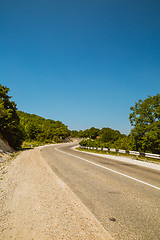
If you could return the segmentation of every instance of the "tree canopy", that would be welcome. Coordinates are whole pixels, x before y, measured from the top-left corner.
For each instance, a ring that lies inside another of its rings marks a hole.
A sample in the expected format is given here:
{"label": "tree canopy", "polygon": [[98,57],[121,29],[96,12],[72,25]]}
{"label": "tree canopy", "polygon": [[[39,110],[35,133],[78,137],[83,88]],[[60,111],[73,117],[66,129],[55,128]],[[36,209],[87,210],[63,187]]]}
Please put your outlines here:
{"label": "tree canopy", "polygon": [[154,153],[160,153],[160,94],[156,94],[158,95],[152,97],[150,96],[144,100],[139,100],[139,101],[135,103],[135,106],[130,108],[131,112],[129,117],[131,125],[133,126],[133,130],[132,128],[131,133],[135,141],[135,146],[136,150],[142,151],[146,152],[147,151]]}
{"label": "tree canopy", "polygon": [[61,122],[59,121],[55,121],[50,119],[46,119],[37,115],[33,114],[26,113],[21,111],[18,111],[18,115],[20,119],[20,123],[22,127],[23,125],[25,136],[25,140],[27,140],[32,141],[32,140],[36,141],[45,142],[53,142],[51,141],[59,142],[64,139],[70,135],[70,130],[69,132],[68,127]]}
{"label": "tree canopy", "polygon": [[[140,100],[134,104],[136,105],[130,108],[131,112],[129,118],[132,127],[133,127],[129,135],[121,134],[118,130],[114,130],[110,128],[103,128],[97,132],[98,136],[98,139],[92,138],[87,140],[83,140],[81,143],[82,145],[96,147],[105,147],[119,149],[134,150],[138,151],[156,153],[160,154],[160,94],[156,94],[158,95],[152,97],[150,96],[144,100]],[[81,136],[86,137],[86,131],[87,130],[79,132]],[[88,133],[87,137],[91,136]],[[92,128],[87,131],[89,132]]]}
{"label": "tree canopy", "polygon": [[8,87],[5,87],[0,84],[0,136],[7,140],[10,146],[17,150],[21,147],[21,145],[24,140],[28,141],[51,142],[59,142],[61,141],[70,135],[70,130],[69,132],[68,127],[61,122],[43,118],[34,114],[31,114],[20,111],[18,111],[15,102],[11,101],[11,97],[8,95],[9,89]]}
{"label": "tree canopy", "polygon": [[23,130],[19,123],[20,122],[19,118],[17,114],[17,110],[15,102],[10,100],[11,98],[12,97],[8,96],[9,88],[5,87],[0,84],[0,135],[8,141],[9,145],[15,149],[19,149],[23,141],[24,137]]}
{"label": "tree canopy", "polygon": [[100,130],[100,135],[103,143],[104,142],[113,142],[117,140],[121,135],[121,134],[118,130],[114,130],[110,128],[102,128],[101,132]]}

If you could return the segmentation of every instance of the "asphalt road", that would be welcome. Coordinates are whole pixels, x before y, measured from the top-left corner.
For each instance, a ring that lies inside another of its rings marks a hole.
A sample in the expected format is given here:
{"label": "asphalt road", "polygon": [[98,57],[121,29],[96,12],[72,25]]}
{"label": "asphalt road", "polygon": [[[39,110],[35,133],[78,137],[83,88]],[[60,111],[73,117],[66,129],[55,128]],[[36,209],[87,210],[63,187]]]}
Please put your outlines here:
{"label": "asphalt road", "polygon": [[71,147],[75,144],[65,144],[67,145],[45,147],[41,149],[42,156],[44,157],[54,172],[66,183],[85,205],[94,215],[108,232],[116,239],[130,239],[160,240],[160,171],[158,171],[135,165],[105,158],[75,151]]}

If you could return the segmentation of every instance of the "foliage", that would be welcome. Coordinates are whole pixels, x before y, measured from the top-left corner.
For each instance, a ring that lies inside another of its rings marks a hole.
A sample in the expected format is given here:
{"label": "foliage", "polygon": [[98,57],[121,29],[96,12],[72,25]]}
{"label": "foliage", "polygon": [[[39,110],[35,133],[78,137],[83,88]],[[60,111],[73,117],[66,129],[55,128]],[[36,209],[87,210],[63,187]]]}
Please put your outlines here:
{"label": "foliage", "polygon": [[17,114],[17,110],[15,102],[10,100],[11,98],[12,97],[8,96],[9,88],[5,87],[0,84],[0,135],[8,141],[9,145],[15,149],[19,149],[21,145],[24,138],[23,131],[23,130],[19,123],[19,118]]}
{"label": "foliage", "polygon": [[65,138],[69,136],[77,138],[81,138],[85,139],[80,142],[81,146],[100,147],[105,147],[118,149],[135,150],[139,151],[156,153],[160,153],[160,93],[153,97],[149,96],[144,101],[140,100],[134,104],[136,105],[130,108],[131,112],[129,117],[131,125],[133,127],[129,136],[122,134],[117,130],[112,130],[114,129],[103,127],[105,128],[100,129],[93,127],[89,129],[77,131],[77,130],[70,131],[66,125],[61,122],[43,118],[34,114],[25,113],[21,111],[17,111],[16,105],[14,101],[11,101],[11,97],[8,96],[9,88],[5,87],[0,84],[0,136],[4,138],[8,141],[9,145],[15,149],[19,149],[24,139],[28,142],[48,143],[53,142],[62,142]]}
{"label": "foliage", "polygon": [[30,141],[49,142],[60,142],[64,139],[70,135],[70,132],[66,126],[61,122],[43,118],[34,114],[25,113],[21,111],[18,111],[18,114],[20,119],[20,123],[23,127],[25,132],[25,140]]}
{"label": "foliage", "polygon": [[79,138],[79,132],[77,130],[73,130],[71,131],[70,132],[70,136],[73,138]]}
{"label": "foliage", "polygon": [[[105,147],[117,149],[132,150],[147,152],[156,153],[160,154],[160,94],[156,94],[158,95],[152,97],[150,96],[146,99],[144,101],[140,100],[135,104],[135,106],[130,108],[132,112],[131,112],[129,117],[131,124],[133,127],[129,136],[122,134],[118,131],[110,128],[103,128],[99,131],[97,130],[94,136],[91,134],[93,128],[83,131],[79,131],[80,137],[90,137],[90,139],[81,141],[80,145],[84,146],[97,147]],[[94,141],[89,140],[94,138]]]}
{"label": "foliage", "polygon": [[131,124],[134,127],[131,131],[131,135],[134,139],[135,143],[135,150],[143,151],[146,152],[146,151],[154,153],[160,153],[160,94],[156,94],[158,95],[152,97],[150,96],[146,99],[144,101],[140,100],[136,103],[135,102],[135,106],[130,108],[132,112],[131,112],[129,117]]}
{"label": "foliage", "polygon": [[96,139],[96,138],[99,134],[100,130],[97,128],[92,127],[88,130],[87,128],[86,132],[85,130],[86,136],[88,132],[88,137],[90,137],[92,139]]}
{"label": "foliage", "polygon": [[111,129],[112,128],[102,128],[102,131],[101,129],[100,134],[102,142],[113,142],[117,140],[121,135],[121,133],[119,131]]}
{"label": "foliage", "polygon": [[117,149],[130,150],[134,150],[135,148],[135,143],[134,138],[130,135],[128,136],[124,135],[120,135],[122,136],[118,138],[112,145],[113,148]]}
{"label": "foliage", "polygon": [[134,142],[131,136],[123,136],[123,133],[117,140],[113,142],[114,141],[103,142],[102,139],[94,139],[96,140],[86,139],[82,140],[80,143],[81,146],[93,147],[102,148],[112,148],[117,149],[132,150],[133,148],[133,144]]}
{"label": "foliage", "polygon": [[125,149],[130,149],[131,147],[131,140],[128,139],[132,137],[128,137],[125,135],[120,133],[119,131],[111,129],[112,128],[102,128],[102,129],[98,131],[99,135],[98,138],[94,139],[85,139],[80,142],[81,147],[82,146],[94,147],[98,147],[105,148],[103,147],[112,148],[117,148],[117,149],[122,147]]}

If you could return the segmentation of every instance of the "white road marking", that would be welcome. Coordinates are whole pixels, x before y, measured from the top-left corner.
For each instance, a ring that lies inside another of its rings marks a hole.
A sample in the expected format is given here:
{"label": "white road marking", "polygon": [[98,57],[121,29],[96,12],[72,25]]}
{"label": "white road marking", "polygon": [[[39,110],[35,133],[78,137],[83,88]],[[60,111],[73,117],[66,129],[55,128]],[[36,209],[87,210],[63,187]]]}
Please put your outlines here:
{"label": "white road marking", "polygon": [[62,153],[70,156],[75,157],[91,164],[102,168],[115,173],[125,177],[133,180],[143,184],[151,187],[155,189],[160,190],[160,188],[145,182],[140,180],[127,175],[114,170],[103,166],[90,161],[85,159],[69,153],[67,153],[56,148],[55,148],[56,150]]}
{"label": "white road marking", "polygon": [[[136,165],[142,166],[143,167],[147,167],[147,168],[156,170],[160,171],[160,164],[156,163],[154,163],[143,161],[132,159],[128,157],[116,156],[106,154],[102,154],[93,152],[83,151],[84,154],[88,154],[101,157],[114,160],[115,161],[119,161],[129,163]],[[76,149],[77,147],[78,146],[75,146],[71,148],[75,150],[73,151],[81,152],[81,151]]]}

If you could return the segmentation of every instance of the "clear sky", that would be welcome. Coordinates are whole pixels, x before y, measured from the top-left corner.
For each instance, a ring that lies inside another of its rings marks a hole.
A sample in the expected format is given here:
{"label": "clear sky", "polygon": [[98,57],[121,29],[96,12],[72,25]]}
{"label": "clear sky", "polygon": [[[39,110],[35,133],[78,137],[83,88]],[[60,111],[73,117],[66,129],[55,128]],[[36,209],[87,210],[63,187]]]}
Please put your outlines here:
{"label": "clear sky", "polygon": [[134,105],[139,99],[145,99],[149,95],[153,96],[160,92],[160,0],[39,0],[0,0],[0,83],[10,88],[10,93],[17,104],[18,109],[30,113],[34,113],[43,117],[61,121],[71,129],[85,129],[93,126],[98,128],[109,127],[119,130],[123,133],[129,134],[131,128],[129,120],[130,107]]}

